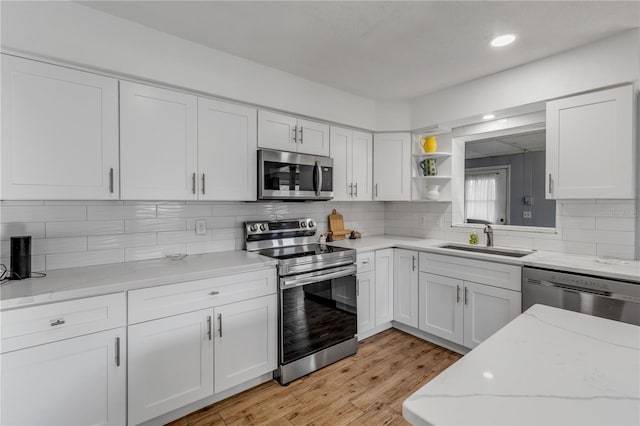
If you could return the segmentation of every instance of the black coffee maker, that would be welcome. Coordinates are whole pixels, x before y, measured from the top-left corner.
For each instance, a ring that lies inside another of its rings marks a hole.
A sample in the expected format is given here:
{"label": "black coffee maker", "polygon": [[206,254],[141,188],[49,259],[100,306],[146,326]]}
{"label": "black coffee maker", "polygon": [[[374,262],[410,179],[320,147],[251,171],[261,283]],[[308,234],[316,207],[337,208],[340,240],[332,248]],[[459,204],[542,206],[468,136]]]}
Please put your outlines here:
{"label": "black coffee maker", "polygon": [[31,236],[18,236],[10,238],[10,249],[11,253],[10,264],[10,274],[9,279],[16,280],[26,279],[31,277]]}

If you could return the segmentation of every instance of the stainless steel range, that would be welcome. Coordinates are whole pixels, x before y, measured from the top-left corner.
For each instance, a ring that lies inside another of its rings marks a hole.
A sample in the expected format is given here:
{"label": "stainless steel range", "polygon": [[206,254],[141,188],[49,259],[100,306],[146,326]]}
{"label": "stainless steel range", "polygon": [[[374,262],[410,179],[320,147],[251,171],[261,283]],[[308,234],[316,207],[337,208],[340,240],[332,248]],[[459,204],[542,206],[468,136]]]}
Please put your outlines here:
{"label": "stainless steel range", "polygon": [[307,218],[275,221],[257,221],[245,223],[246,239],[246,249],[278,260],[279,292],[279,366],[274,376],[282,384],[286,384],[300,377],[355,353],[357,349],[357,319],[355,250],[314,243],[317,227],[313,220]]}

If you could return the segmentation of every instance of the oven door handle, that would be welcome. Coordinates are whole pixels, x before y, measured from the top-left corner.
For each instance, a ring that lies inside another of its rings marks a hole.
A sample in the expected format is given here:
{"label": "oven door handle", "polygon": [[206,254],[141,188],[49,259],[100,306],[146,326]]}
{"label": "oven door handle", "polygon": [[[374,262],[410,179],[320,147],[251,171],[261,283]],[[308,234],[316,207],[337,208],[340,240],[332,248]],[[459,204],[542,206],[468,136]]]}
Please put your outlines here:
{"label": "oven door handle", "polygon": [[332,279],[353,275],[356,273],[356,266],[352,264],[346,267],[337,268],[329,270],[325,270],[291,277],[283,278],[281,284],[281,288],[291,288]]}

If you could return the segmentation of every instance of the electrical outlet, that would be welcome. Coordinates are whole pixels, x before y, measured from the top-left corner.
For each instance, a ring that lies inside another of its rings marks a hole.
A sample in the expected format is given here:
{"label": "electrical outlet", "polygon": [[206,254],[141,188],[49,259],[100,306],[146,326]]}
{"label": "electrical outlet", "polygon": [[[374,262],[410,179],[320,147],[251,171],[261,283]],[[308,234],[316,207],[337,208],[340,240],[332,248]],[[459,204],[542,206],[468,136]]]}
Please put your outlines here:
{"label": "electrical outlet", "polygon": [[207,231],[206,224],[206,220],[202,219],[200,219],[195,221],[195,231],[196,235],[206,235]]}
{"label": "electrical outlet", "polygon": [[420,216],[420,225],[423,225],[423,227],[426,223],[426,216],[422,215],[424,216]]}
{"label": "electrical outlet", "polygon": [[523,211],[523,219],[531,219],[532,217],[532,212],[530,211]]}

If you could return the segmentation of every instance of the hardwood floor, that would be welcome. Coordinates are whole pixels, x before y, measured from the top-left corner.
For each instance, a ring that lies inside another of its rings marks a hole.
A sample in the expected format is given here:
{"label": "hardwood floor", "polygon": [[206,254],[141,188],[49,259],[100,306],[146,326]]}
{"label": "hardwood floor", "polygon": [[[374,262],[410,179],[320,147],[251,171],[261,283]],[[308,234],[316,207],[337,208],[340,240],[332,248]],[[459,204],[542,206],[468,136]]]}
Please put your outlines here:
{"label": "hardwood floor", "polygon": [[241,425],[384,425],[404,425],[408,424],[402,417],[402,401],[460,358],[458,354],[395,329],[391,329],[360,342],[357,354],[313,373],[286,386],[281,386],[274,380],[209,406],[173,422],[171,426]]}

